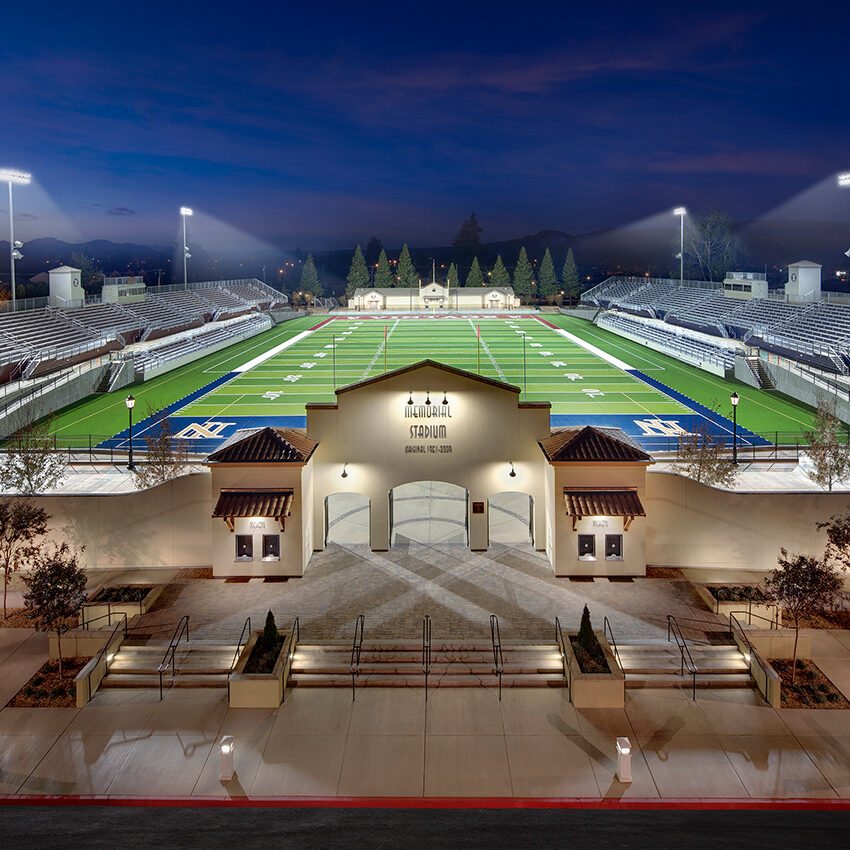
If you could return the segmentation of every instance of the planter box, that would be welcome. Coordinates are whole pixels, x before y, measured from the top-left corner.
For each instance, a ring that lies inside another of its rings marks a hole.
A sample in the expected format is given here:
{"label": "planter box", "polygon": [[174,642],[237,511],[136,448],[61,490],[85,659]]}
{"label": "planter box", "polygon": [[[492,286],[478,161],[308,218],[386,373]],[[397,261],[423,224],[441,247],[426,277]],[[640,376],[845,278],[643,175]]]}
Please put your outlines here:
{"label": "planter box", "polygon": [[[76,628],[69,630],[62,635],[61,642],[64,657],[79,657],[94,656],[102,649],[112,632],[112,628],[94,629],[89,630]],[[49,657],[52,661],[58,658],[58,642],[55,633],[50,633],[48,637],[49,645]]]}
{"label": "planter box", "polygon": [[571,638],[579,633],[575,631],[565,634],[565,651],[570,673],[570,693],[571,701],[576,708],[623,708],[625,704],[625,674],[617,661],[609,644],[602,631],[594,631],[603,650],[611,672],[607,673],[582,673],[572,647]]}
{"label": "planter box", "polygon": [[263,633],[258,630],[251,634],[242,650],[229,680],[229,706],[251,708],[278,708],[283,700],[284,682],[284,668],[288,666],[290,641],[284,636],[283,645],[272,672],[268,674],[248,674],[243,672],[253,649]]}
{"label": "planter box", "polygon": [[773,602],[721,601],[716,599],[705,584],[692,583],[693,588],[710,610],[727,618],[734,612],[743,625],[752,625],[758,628],[767,624],[765,622],[775,622],[781,626],[781,612],[778,606]]}
{"label": "planter box", "polygon": [[96,591],[94,600],[80,608],[80,627],[96,620],[93,627],[100,628],[105,623],[114,623],[114,615],[124,613],[128,619],[146,613],[153,605],[165,588],[164,584],[152,585],[147,593],[139,602],[99,602],[96,597],[103,590],[109,587],[100,588]]}

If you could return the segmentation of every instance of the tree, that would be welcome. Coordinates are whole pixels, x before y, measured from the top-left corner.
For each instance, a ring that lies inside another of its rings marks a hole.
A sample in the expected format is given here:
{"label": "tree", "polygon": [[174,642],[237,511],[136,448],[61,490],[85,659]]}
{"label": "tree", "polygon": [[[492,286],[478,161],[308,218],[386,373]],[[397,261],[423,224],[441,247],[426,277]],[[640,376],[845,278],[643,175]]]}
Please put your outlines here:
{"label": "tree", "polygon": [[850,449],[846,435],[841,436],[844,429],[842,422],[837,418],[834,400],[822,395],[818,400],[814,428],[804,434],[809,444],[807,454],[812,464],[812,469],[808,474],[813,481],[831,491],[834,485],[843,482],[850,474]]}
{"label": "tree", "polygon": [[517,263],[514,274],[514,291],[518,296],[527,298],[531,296],[533,291],[533,282],[534,274],[524,246],[520,250]]}
{"label": "tree", "polygon": [[540,264],[538,275],[538,294],[540,298],[550,299],[556,297],[558,290],[558,282],[550,250],[547,246]]}
{"label": "tree", "polygon": [[826,531],[827,541],[825,549],[824,558],[828,563],[837,563],[843,571],[847,571],[850,566],[850,514],[832,516],[826,521],[816,523],[818,529]]}
{"label": "tree", "polygon": [[581,285],[579,279],[578,272],[572,248],[570,247],[567,252],[562,271],[562,286],[565,293],[570,300],[571,304],[581,295]]}
{"label": "tree", "polygon": [[370,269],[374,268],[378,261],[381,252],[383,248],[381,240],[375,236],[372,236],[367,244],[365,251],[365,260],[368,268]]}
{"label": "tree", "polygon": [[466,281],[466,287],[480,287],[484,286],[484,280],[477,256],[473,258],[473,260]]}
{"label": "tree", "polygon": [[489,275],[489,286],[507,287],[511,287],[511,280],[510,275],[502,260],[501,255],[497,255],[496,261]]}
{"label": "tree", "polygon": [[792,670],[792,685],[795,681],[797,662],[797,649],[800,624],[802,619],[832,604],[843,586],[843,579],[831,565],[817,558],[796,554],[789,558],[785,548],[781,548],[778,560],[779,568],[774,570],[764,581],[764,585],[771,598],[786,612],[793,618],[795,635]]}
{"label": "tree", "polygon": [[81,286],[85,288],[91,288],[94,283],[97,276],[103,274],[103,270],[92,258],[85,254],[81,253],[72,253],[71,260],[71,265],[81,270],[80,280]]}
{"label": "tree", "polygon": [[402,287],[413,287],[416,276],[415,267],[412,260],[407,243],[405,243],[400,254],[397,267],[396,281],[396,285]]}
{"label": "tree", "polygon": [[322,295],[322,288],[314,262],[312,254],[308,254],[307,258],[303,265],[301,275],[299,287],[300,291],[315,297]]}
{"label": "tree", "polygon": [[138,463],[133,473],[135,486],[140,489],[152,487],[185,475],[190,469],[188,448],[174,439],[168,415],[164,410],[156,410],[155,405],[149,405],[146,417],[154,420],[158,426],[147,430],[144,438],[146,455],[146,461]]}
{"label": "tree", "polygon": [[743,250],[739,239],[735,232],[735,222],[730,215],[721,211],[712,211],[703,216],[687,220],[685,230],[685,258],[698,267],[701,277],[710,281],[721,280],[727,271],[740,264],[743,259]]}
{"label": "tree", "polygon": [[358,243],[354,252],[347,277],[348,285],[346,289],[346,297],[352,297],[356,289],[368,287],[369,281],[369,273],[363,253]]}
{"label": "tree", "polygon": [[69,628],[68,621],[87,600],[85,571],[78,563],[77,556],[65,542],[47,551],[41,550],[34,559],[34,567],[24,579],[27,587],[24,597],[24,604],[29,618],[33,620],[38,631],[55,633],[57,637],[60,678],[62,674],[62,662],[61,635]]}
{"label": "tree", "polygon": [[10,576],[22,566],[29,563],[38,551],[40,544],[36,544],[35,539],[47,533],[47,520],[51,518],[44,510],[24,500],[12,499],[1,499],[0,504],[0,566],[4,573],[3,596],[3,618],[7,618],[7,592]]}
{"label": "tree", "polygon": [[726,487],[733,487],[738,473],[738,467],[729,460],[727,445],[723,437],[711,430],[711,422],[702,422],[695,426],[692,432],[678,436],[678,458],[682,463],[681,469],[686,476],[705,484]]}
{"label": "tree", "polygon": [[382,248],[378,261],[377,268],[375,274],[375,287],[380,288],[385,288],[392,287],[394,283],[394,279],[385,250]]}
{"label": "tree", "polygon": [[453,247],[471,251],[481,246],[480,236],[484,229],[479,225],[475,212],[472,212],[469,218],[463,222],[452,243]]}
{"label": "tree", "polygon": [[36,418],[38,413],[34,413],[29,417],[23,420],[21,425],[5,442],[4,451],[0,460],[0,475],[7,491],[28,495],[46,491],[54,488],[64,479],[67,467],[67,459],[64,452],[56,448],[51,428],[52,417]]}
{"label": "tree", "polygon": [[459,280],[457,268],[454,262],[452,262],[449,267],[446,278],[447,286],[451,287],[454,286],[454,287],[459,286]]}

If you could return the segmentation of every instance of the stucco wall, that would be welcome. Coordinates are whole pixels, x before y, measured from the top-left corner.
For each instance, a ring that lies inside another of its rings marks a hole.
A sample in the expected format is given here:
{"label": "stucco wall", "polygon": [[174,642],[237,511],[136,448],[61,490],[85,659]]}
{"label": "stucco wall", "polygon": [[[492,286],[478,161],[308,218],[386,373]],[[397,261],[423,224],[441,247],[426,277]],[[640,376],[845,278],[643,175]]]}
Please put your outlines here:
{"label": "stucco wall", "polygon": [[774,569],[781,545],[794,552],[817,554],[823,553],[825,541],[823,533],[817,531],[815,523],[834,514],[846,512],[850,503],[850,494],[819,492],[784,493],[734,493],[709,487],[673,473],[649,471],[646,484],[646,562],[651,565],[768,570]]}

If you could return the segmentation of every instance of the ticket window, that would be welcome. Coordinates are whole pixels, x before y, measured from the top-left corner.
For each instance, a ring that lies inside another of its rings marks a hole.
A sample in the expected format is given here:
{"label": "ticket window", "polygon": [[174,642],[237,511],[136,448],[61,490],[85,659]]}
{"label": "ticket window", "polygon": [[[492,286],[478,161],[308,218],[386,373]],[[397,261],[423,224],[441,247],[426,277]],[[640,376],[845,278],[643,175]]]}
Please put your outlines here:
{"label": "ticket window", "polygon": [[605,534],[605,559],[611,561],[619,561],[623,560],[623,535],[619,534]]}
{"label": "ticket window", "polygon": [[594,534],[578,534],[578,554],[579,560],[588,561],[596,560],[596,542]]}
{"label": "ticket window", "polygon": [[280,535],[276,534],[264,534],[262,540],[262,553],[263,561],[280,561]]}
{"label": "ticket window", "polygon": [[253,561],[253,535],[247,535],[236,535],[235,544],[236,542],[236,561]]}

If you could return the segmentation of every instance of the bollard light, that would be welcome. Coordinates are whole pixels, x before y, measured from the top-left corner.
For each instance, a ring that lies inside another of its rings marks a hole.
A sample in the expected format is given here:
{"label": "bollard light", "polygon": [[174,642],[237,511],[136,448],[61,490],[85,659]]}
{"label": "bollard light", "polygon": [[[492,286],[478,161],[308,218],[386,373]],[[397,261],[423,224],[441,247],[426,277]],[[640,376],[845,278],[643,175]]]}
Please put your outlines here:
{"label": "bollard light", "polygon": [[631,745],[628,737],[617,737],[616,741],[617,757],[618,755],[617,778],[622,783],[631,783]]}
{"label": "bollard light", "polygon": [[235,775],[234,766],[234,756],[235,738],[232,736],[223,736],[220,742],[220,753],[221,757],[220,770],[220,781],[223,782],[231,781]]}

